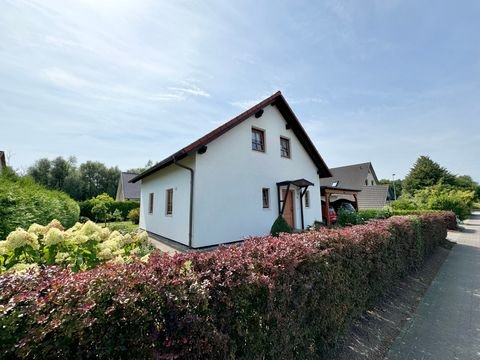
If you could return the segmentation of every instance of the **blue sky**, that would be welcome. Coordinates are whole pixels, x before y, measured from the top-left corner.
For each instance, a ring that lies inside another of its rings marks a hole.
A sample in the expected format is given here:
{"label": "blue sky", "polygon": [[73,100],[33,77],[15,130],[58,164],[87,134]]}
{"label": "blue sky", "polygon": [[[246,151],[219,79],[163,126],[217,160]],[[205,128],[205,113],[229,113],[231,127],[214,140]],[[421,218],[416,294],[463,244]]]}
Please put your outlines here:
{"label": "blue sky", "polygon": [[330,168],[371,160],[380,178],[403,177],[419,155],[427,155],[456,174],[468,174],[480,182],[480,41],[480,2],[368,0],[362,1],[165,1],[123,0],[43,1],[2,0],[0,4],[0,149],[9,150],[11,166],[26,170],[37,158],[75,155],[79,161],[96,160],[125,169],[142,166],[150,159],[159,161],[277,90],[281,89]]}

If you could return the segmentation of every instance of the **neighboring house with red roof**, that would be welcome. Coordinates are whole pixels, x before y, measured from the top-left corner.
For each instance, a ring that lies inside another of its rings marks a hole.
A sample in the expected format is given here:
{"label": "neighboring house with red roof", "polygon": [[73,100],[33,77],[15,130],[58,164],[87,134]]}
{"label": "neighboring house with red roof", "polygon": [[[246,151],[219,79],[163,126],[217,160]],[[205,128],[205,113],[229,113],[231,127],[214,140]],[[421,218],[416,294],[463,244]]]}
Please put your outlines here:
{"label": "neighboring house with red roof", "polygon": [[131,183],[130,181],[139,174],[123,172],[120,175],[116,196],[116,200],[120,201],[131,200],[140,201],[140,183]]}
{"label": "neighboring house with red roof", "polygon": [[320,192],[320,178],[332,176],[330,171],[282,94],[278,92],[266,99],[130,180],[134,184],[141,182],[140,226],[159,240],[170,241],[192,248],[200,248],[242,240],[246,237],[268,234],[275,219],[281,214],[293,228],[300,230],[322,219]]}
{"label": "neighboring house with red roof", "polygon": [[[357,196],[359,209],[380,209],[385,206],[388,194],[388,185],[380,185],[377,176],[370,161],[365,163],[357,164],[339,167],[330,169],[332,177],[322,179],[322,185],[329,186],[335,185],[335,187],[361,190]],[[354,199],[351,195],[332,195],[330,199],[331,204],[337,201],[347,200],[353,203]]]}

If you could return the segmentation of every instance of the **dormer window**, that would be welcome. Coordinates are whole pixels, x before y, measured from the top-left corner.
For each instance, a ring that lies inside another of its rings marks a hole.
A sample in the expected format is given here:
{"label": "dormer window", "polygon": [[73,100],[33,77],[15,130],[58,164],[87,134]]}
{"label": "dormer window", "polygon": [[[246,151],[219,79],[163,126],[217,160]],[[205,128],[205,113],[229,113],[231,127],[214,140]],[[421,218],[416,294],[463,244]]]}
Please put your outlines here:
{"label": "dormer window", "polygon": [[256,128],[252,128],[252,150],[263,152],[265,152],[265,132],[262,130]]}

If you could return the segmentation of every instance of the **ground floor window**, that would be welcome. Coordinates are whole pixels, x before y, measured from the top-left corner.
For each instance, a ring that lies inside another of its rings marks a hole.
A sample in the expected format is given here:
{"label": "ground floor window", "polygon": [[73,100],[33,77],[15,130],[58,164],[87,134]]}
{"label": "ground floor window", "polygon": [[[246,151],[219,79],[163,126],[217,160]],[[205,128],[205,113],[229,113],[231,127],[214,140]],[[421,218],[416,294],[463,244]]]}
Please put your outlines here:
{"label": "ground floor window", "polygon": [[270,207],[269,192],[269,188],[264,188],[263,187],[262,192],[263,208],[268,208]]}
{"label": "ground floor window", "polygon": [[153,213],[154,203],[154,193],[150,193],[149,196],[149,208],[148,212],[151,214]]}
{"label": "ground floor window", "polygon": [[310,207],[310,197],[308,189],[305,193],[305,207]]}
{"label": "ground floor window", "polygon": [[167,189],[166,192],[166,210],[165,212],[167,216],[171,216],[173,212],[173,189]]}

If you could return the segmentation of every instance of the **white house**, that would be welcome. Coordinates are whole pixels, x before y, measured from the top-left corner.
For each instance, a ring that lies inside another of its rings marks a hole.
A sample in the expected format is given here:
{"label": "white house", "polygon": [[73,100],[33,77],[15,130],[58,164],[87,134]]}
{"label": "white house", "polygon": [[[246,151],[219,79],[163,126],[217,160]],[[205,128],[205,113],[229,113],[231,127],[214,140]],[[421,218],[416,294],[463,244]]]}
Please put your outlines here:
{"label": "white house", "polygon": [[329,169],[281,93],[278,92],[132,179],[133,183],[141,181],[141,197],[140,226],[159,239],[170,240],[194,249],[238,241],[250,236],[268,234],[273,223],[280,213],[296,229],[303,229],[322,219],[320,196],[320,178],[332,176]]}

